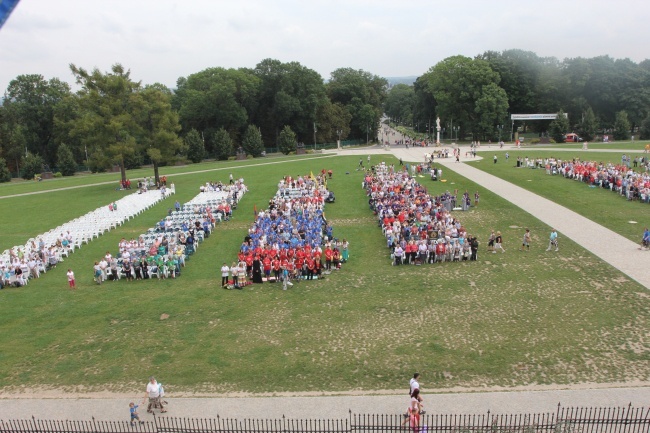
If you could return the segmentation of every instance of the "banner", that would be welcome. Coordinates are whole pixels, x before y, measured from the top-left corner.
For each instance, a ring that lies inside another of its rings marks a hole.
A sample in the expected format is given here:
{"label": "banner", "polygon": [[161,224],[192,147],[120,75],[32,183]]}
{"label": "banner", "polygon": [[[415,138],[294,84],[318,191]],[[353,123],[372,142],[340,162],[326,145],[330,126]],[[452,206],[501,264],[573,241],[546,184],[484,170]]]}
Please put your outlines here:
{"label": "banner", "polygon": [[0,28],[1,28],[9,16],[16,5],[18,4],[19,0],[0,0]]}
{"label": "banner", "polygon": [[[550,114],[511,114],[511,120],[555,120],[557,117],[557,113]],[[568,113],[565,113],[565,117],[569,118],[568,117]]]}

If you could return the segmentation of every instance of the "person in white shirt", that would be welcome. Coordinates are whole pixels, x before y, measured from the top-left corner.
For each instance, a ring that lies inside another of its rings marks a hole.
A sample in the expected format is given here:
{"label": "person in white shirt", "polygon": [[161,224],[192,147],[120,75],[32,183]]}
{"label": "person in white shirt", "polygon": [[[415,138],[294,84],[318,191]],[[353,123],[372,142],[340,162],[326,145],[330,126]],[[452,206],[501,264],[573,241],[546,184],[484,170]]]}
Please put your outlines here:
{"label": "person in white shirt", "polygon": [[422,408],[422,398],[420,395],[421,389],[420,391],[420,386],[419,382],[420,374],[416,372],[410,380],[410,388],[409,395],[413,398],[416,390],[418,391],[415,397],[417,400],[420,409],[418,414],[425,414],[425,412]]}
{"label": "person in white shirt", "polygon": [[222,267],[221,268],[222,286],[223,288],[227,288],[228,282],[229,277],[230,267],[224,262]]}
{"label": "person in white shirt", "polygon": [[142,403],[143,405],[148,397],[149,401],[147,412],[152,413],[155,408],[160,408],[162,413],[168,412],[163,408],[162,402],[160,399],[160,386],[157,382],[155,378],[151,376],[147,385],[146,392]]}

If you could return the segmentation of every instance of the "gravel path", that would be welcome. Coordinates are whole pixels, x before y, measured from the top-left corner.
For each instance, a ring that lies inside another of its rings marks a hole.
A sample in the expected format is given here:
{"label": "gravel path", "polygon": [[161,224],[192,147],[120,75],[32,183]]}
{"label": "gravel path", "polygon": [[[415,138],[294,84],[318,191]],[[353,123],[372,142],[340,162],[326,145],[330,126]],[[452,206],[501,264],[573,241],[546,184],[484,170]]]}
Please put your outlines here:
{"label": "gravel path", "polygon": [[[163,416],[201,418],[267,418],[278,419],[283,417],[306,419],[347,419],[350,410],[357,414],[398,414],[403,412],[408,405],[407,386],[405,391],[397,395],[345,395],[341,396],[229,398],[175,398],[170,394],[168,400],[168,413]],[[650,387],[567,390],[445,393],[426,393],[426,387],[423,395],[425,406],[429,414],[481,414],[489,411],[493,413],[532,413],[555,412],[558,403],[566,407],[623,407],[631,403],[634,407],[646,406],[650,398]],[[39,419],[88,420],[92,417],[98,420],[128,420],[128,405],[130,401],[141,404],[144,391],[130,398],[76,399],[10,399],[0,400],[0,420],[15,419],[28,419],[34,416]],[[146,413],[146,407],[141,405],[140,412],[142,420],[152,420],[153,416]]]}

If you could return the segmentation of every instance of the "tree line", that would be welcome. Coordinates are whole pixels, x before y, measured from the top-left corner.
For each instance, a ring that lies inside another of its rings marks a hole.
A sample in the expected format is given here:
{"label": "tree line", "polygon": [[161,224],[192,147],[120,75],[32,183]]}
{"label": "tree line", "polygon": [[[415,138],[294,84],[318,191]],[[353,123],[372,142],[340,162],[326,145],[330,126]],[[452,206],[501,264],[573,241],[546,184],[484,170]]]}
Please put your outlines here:
{"label": "tree line", "polygon": [[568,118],[559,115],[557,121],[538,121],[517,126],[552,135],[560,142],[565,132],[576,131],[589,141],[601,131],[613,131],[615,139],[628,138],[632,131],[639,131],[641,138],[650,138],[650,59],[637,64],[628,59],[614,59],[607,56],[558,60],[518,49],[499,52],[489,51],[475,57],[453,56],[435,64],[411,85],[401,84],[389,87],[386,79],[365,71],[342,67],[332,72],[328,80],[299,63],[265,59],[253,68],[210,68],[178,79],[175,90],[157,83],[143,84],[132,79],[130,71],[117,63],[110,71],[88,70],[73,64],[69,67],[79,89],[73,92],[67,83],[57,78],[46,79],[41,75],[20,75],[10,82],[0,106],[0,181],[10,180],[10,170],[30,179],[46,166],[57,167],[63,175],[73,175],[79,163],[96,172],[119,166],[124,180],[128,169],[151,163],[156,177],[160,166],[181,162],[199,162],[205,158],[228,159],[241,149],[256,158],[267,148],[277,148],[288,155],[301,142],[309,144],[375,137],[383,113],[415,130],[433,132],[436,117],[441,117],[443,137],[495,138],[509,129],[509,113],[568,113]]}
{"label": "tree line", "polygon": [[514,122],[514,127],[549,135],[560,143],[567,132],[576,132],[587,140],[593,140],[598,134],[611,133],[616,140],[629,139],[631,134],[637,131],[642,139],[650,139],[650,59],[637,63],[627,59],[614,59],[608,56],[589,58],[572,58],[561,61],[553,57],[540,57],[532,52],[514,49],[501,52],[488,51],[473,58],[462,56],[449,57],[432,67],[411,85],[400,84],[391,88],[386,98],[385,113],[392,119],[421,132],[432,132],[435,127],[435,119],[439,116],[447,137],[471,137],[479,140],[495,139],[502,134],[510,138],[511,121],[510,114],[561,113],[555,121]]}

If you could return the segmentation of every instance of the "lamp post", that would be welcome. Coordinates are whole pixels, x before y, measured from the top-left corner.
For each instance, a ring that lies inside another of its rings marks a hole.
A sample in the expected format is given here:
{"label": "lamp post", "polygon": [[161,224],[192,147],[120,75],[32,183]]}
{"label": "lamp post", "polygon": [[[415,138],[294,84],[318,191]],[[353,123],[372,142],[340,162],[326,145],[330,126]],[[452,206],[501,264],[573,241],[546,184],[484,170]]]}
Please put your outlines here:
{"label": "lamp post", "polygon": [[338,136],[338,140],[337,145],[338,149],[341,149],[341,141],[342,129],[337,129],[336,132]]}
{"label": "lamp post", "polygon": [[460,140],[459,139],[459,134],[460,126],[457,126],[453,128],[455,131],[456,137],[456,141]]}
{"label": "lamp post", "polygon": [[318,149],[317,148],[316,136],[317,130],[316,124],[314,121],[313,125],[314,135],[314,150]]}
{"label": "lamp post", "polygon": [[368,139],[369,131],[369,126],[367,122],[366,127],[366,139],[367,137],[366,144],[370,143],[369,142],[369,137]]}
{"label": "lamp post", "polygon": [[505,125],[500,124],[502,125],[497,125],[497,128],[499,132],[499,143],[501,142],[501,138],[503,127]]}

